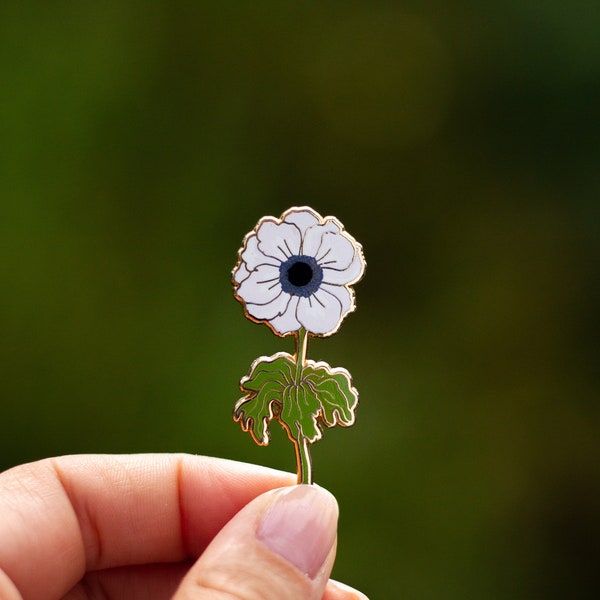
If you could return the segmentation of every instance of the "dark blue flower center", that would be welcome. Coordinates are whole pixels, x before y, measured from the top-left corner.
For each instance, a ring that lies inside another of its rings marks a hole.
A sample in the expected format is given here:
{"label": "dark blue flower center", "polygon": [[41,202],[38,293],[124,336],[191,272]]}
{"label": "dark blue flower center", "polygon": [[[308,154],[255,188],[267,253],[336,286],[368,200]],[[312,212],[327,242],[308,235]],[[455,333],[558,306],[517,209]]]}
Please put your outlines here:
{"label": "dark blue flower center", "polygon": [[280,281],[283,291],[293,295],[308,297],[317,291],[323,279],[323,273],[322,269],[317,263],[314,257],[301,255],[291,257],[280,265]]}

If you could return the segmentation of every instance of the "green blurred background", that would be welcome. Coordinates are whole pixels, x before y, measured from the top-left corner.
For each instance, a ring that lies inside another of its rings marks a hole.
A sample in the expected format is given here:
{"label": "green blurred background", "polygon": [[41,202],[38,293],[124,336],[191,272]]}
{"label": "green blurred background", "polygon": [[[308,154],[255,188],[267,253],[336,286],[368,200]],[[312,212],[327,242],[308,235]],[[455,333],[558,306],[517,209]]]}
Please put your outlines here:
{"label": "green blurred background", "polygon": [[336,576],[378,599],[596,599],[600,594],[600,480],[598,335],[600,331],[600,5],[594,1],[378,2],[4,2],[0,10],[0,313],[1,325],[0,468],[60,453],[175,451],[209,454],[293,470],[293,448],[276,426],[270,447],[259,449],[231,418],[240,379],[256,356],[293,349],[292,340],[275,338],[265,326],[248,322],[232,295],[230,275],[241,240],[261,216],[305,204],[337,217],[364,246],[369,269],[357,289],[357,309],[335,337],[312,342],[308,356],[350,369],[362,398],[355,428],[330,430],[312,450],[318,482],[336,493],[342,508]]}

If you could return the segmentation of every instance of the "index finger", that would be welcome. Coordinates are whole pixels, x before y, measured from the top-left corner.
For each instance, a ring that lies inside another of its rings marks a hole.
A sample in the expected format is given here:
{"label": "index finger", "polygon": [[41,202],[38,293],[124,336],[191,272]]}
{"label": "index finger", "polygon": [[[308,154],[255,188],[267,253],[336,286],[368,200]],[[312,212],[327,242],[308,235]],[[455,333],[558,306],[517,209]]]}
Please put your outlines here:
{"label": "index finger", "polygon": [[79,581],[86,571],[133,564],[180,561],[198,556],[226,522],[253,498],[270,489],[296,483],[292,475],[252,465],[208,457],[168,455],[99,455],[67,456],[16,467],[0,475],[0,566],[26,598],[46,598],[62,595]]}

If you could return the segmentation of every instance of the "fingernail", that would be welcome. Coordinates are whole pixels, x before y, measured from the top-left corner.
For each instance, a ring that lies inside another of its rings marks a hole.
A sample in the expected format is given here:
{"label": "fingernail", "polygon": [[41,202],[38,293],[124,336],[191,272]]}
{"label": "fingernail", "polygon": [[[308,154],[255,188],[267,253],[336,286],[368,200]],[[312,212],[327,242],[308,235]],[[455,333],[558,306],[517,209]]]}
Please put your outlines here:
{"label": "fingernail", "polygon": [[332,547],[336,537],[337,530],[338,508],[335,498],[327,491],[313,485],[299,485],[278,492],[275,500],[267,510],[258,526],[257,537],[268,548],[288,561],[312,579],[317,575]]}

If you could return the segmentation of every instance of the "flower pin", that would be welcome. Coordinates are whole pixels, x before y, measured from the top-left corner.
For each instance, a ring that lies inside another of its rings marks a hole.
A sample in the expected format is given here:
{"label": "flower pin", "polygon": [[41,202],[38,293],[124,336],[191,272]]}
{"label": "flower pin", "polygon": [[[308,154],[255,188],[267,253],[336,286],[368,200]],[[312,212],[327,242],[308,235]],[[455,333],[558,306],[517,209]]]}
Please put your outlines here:
{"label": "flower pin", "polygon": [[232,274],[235,298],[243,304],[246,317],[255,322],[264,323],[279,337],[294,335],[296,348],[294,356],[283,351],[269,357],[260,357],[253,362],[248,375],[241,379],[240,388],[245,395],[236,403],[233,415],[244,431],[248,431],[258,445],[267,445],[269,441],[269,424],[274,418],[282,425],[295,448],[299,483],[313,483],[310,445],[322,437],[323,427],[348,426],[354,424],[358,395],[347,370],[307,359],[308,337],[326,337],[337,331],[346,315],[355,309],[354,291],[351,286],[362,277],[365,267],[362,246],[344,230],[343,225],[334,217],[322,217],[310,207],[292,207],[278,218],[264,216],[245,238]]}

